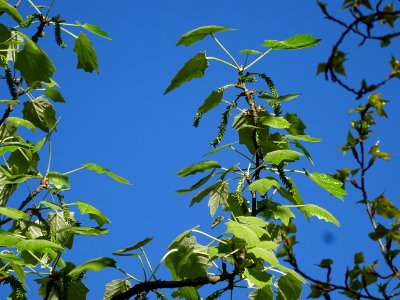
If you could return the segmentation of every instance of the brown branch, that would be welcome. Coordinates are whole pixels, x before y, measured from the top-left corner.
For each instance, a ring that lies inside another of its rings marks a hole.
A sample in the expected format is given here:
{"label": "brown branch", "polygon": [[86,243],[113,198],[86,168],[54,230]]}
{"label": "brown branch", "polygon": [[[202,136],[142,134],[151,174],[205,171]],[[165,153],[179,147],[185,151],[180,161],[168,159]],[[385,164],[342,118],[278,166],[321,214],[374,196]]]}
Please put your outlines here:
{"label": "brown branch", "polygon": [[127,291],[113,297],[112,300],[124,300],[129,299],[134,296],[142,293],[146,293],[153,290],[169,288],[194,287],[211,284],[214,285],[220,282],[228,281],[229,282],[233,282],[234,278],[236,277],[237,273],[233,272],[231,273],[223,273],[220,275],[213,276],[211,275],[191,279],[187,279],[172,281],[160,281],[162,280],[144,282],[136,284]]}

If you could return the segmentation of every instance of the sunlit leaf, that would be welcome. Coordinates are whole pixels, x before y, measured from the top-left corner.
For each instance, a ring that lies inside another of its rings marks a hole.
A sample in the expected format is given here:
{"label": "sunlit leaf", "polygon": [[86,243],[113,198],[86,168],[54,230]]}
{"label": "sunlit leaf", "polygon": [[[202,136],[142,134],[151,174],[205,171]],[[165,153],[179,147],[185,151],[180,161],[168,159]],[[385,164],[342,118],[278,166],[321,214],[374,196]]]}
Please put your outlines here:
{"label": "sunlit leaf", "polygon": [[347,194],[345,190],[342,189],[343,184],[342,182],[336,179],[329,175],[316,172],[312,173],[306,172],[306,174],[311,180],[334,196],[342,200],[343,200],[343,196]]}
{"label": "sunlit leaf", "polygon": [[111,40],[111,37],[104,31],[97,26],[96,25],[88,24],[89,23],[82,24],[77,21],[75,22],[82,28],[90,32],[100,36],[107,39]]}
{"label": "sunlit leaf", "polygon": [[299,208],[302,212],[306,214],[310,217],[314,216],[324,220],[327,222],[330,222],[336,225],[336,226],[340,226],[340,224],[338,220],[330,213],[326,210],[316,205],[312,204],[307,204]]}
{"label": "sunlit leaf", "polygon": [[258,287],[263,287],[271,284],[272,282],[272,275],[268,273],[263,270],[261,270],[246,268],[244,272],[243,271],[243,275],[247,281],[248,281],[252,284],[256,285]]}
{"label": "sunlit leaf", "polygon": [[265,177],[267,178],[262,178],[251,183],[248,188],[250,192],[251,191],[256,191],[260,193],[261,195],[265,195],[268,190],[272,187],[278,187],[280,186],[278,181],[275,178],[271,177]]}
{"label": "sunlit leaf", "polygon": [[207,97],[202,105],[198,108],[198,112],[202,114],[203,114],[218,106],[221,102],[223,97],[223,92],[221,91],[212,91],[212,93]]}
{"label": "sunlit leaf", "polygon": [[7,119],[7,123],[10,124],[14,125],[14,126],[18,127],[22,126],[28,128],[29,130],[30,128],[32,132],[35,132],[36,128],[36,126],[28,120],[16,117],[8,117]]}
{"label": "sunlit leaf", "polygon": [[106,288],[105,292],[103,296],[103,300],[112,300],[114,296],[116,296],[124,292],[125,292],[131,288],[131,284],[128,280],[124,279],[116,279],[106,284]]}
{"label": "sunlit leaf", "polygon": [[266,100],[269,102],[284,101],[289,101],[294,99],[300,96],[302,94],[287,94],[289,95],[277,96],[279,97],[274,97],[267,95],[260,95],[259,98]]}
{"label": "sunlit leaf", "polygon": [[102,270],[107,267],[112,268],[116,268],[116,261],[110,258],[106,257],[101,257],[99,258],[93,259],[85,262],[75,268],[69,272],[68,276],[72,277],[88,271],[93,271],[98,272]]}
{"label": "sunlit leaf", "polygon": [[208,161],[203,161],[189,166],[177,172],[177,175],[184,177],[195,174],[199,172],[203,172],[207,171],[211,169],[220,168],[220,166],[216,161],[206,160]]}
{"label": "sunlit leaf", "polygon": [[227,227],[227,232],[232,234],[238,238],[242,239],[247,242],[248,246],[256,246],[260,241],[257,235],[251,227],[245,224],[243,224],[233,221],[229,221],[226,223]]}
{"label": "sunlit leaf", "polygon": [[1,12],[5,12],[18,23],[18,24],[23,22],[23,18],[15,7],[9,4],[4,0],[0,0],[0,10]]}
{"label": "sunlit leaf", "polygon": [[35,251],[48,252],[52,250],[60,251],[64,251],[64,248],[60,245],[56,243],[52,242],[48,240],[38,239],[31,239],[29,240],[23,240],[17,243],[15,246],[19,251],[23,251],[26,250],[31,251]]}
{"label": "sunlit leaf", "polygon": [[46,176],[46,177],[51,185],[52,184],[58,189],[65,187],[69,188],[70,186],[68,176],[62,174],[57,172],[49,172]]}
{"label": "sunlit leaf", "polygon": [[56,113],[52,104],[48,100],[41,96],[33,100],[24,102],[24,107],[22,112],[23,114],[23,118],[31,122],[35,126],[39,128],[45,132],[49,132],[53,128],[57,122],[56,116],[55,115]]}
{"label": "sunlit leaf", "polygon": [[24,212],[13,208],[7,207],[0,207],[0,215],[2,215],[15,220],[23,219],[27,219],[30,217]]}
{"label": "sunlit leaf", "polygon": [[119,253],[123,253],[131,251],[136,250],[144,246],[149,243],[149,242],[153,240],[153,238],[147,238],[141,241],[140,241],[134,245],[126,248],[121,249],[114,251],[114,254]]}
{"label": "sunlit leaf", "polygon": [[82,165],[84,167],[88,170],[94,171],[99,174],[105,174],[109,176],[118,182],[125,184],[129,184],[129,181],[126,179],[112,172],[108,169],[99,165],[92,163],[86,163]]}
{"label": "sunlit leaf", "polygon": [[220,205],[224,205],[226,203],[229,196],[229,187],[228,182],[224,181],[217,189],[211,191],[209,200],[208,204],[210,211],[211,218],[212,216],[213,218],[217,210]]}
{"label": "sunlit leaf", "polygon": [[250,294],[249,295],[249,299],[254,300],[273,300],[274,298],[274,294],[272,290],[270,285],[267,285],[257,289],[255,291]]}
{"label": "sunlit leaf", "polygon": [[264,161],[269,162],[269,161],[278,166],[281,162],[294,161],[298,160],[303,154],[299,152],[291,150],[278,150],[267,153],[264,158]]}
{"label": "sunlit leaf", "polygon": [[182,45],[189,46],[194,43],[203,39],[208,35],[216,32],[220,32],[233,30],[234,29],[219,26],[211,25],[207,26],[203,26],[190,31],[181,36],[176,46]]}
{"label": "sunlit leaf", "polygon": [[76,201],[75,204],[77,205],[79,210],[81,214],[89,214],[90,219],[91,219],[95,220],[100,227],[105,224],[110,224],[111,222],[105,215],[96,208],[93,206],[84,202],[80,201]]}
{"label": "sunlit leaf", "polygon": [[291,127],[290,126],[290,123],[285,119],[282,117],[270,116],[260,117],[260,122],[264,125],[274,128],[278,128],[278,129]]}
{"label": "sunlit leaf", "polygon": [[314,38],[309,34],[297,34],[283,41],[273,40],[266,40],[262,46],[270,48],[274,50],[294,50],[308,48],[315,46],[320,40],[321,39]]}
{"label": "sunlit leaf", "polygon": [[288,274],[281,277],[277,280],[277,285],[279,289],[278,291],[278,295],[276,299],[277,300],[296,300],[300,299],[302,288],[302,283],[298,280],[299,279],[291,274]]}
{"label": "sunlit leaf", "polygon": [[200,52],[191,59],[185,63],[185,64],[178,72],[172,80],[170,84],[165,91],[164,95],[177,88],[184,83],[189,81],[195,78],[199,78],[203,77],[205,70],[208,65],[208,61],[207,61],[205,52]]}
{"label": "sunlit leaf", "polygon": [[45,90],[45,95],[53,101],[56,102],[65,103],[65,100],[61,93],[56,89],[54,87],[50,87],[48,86]]}

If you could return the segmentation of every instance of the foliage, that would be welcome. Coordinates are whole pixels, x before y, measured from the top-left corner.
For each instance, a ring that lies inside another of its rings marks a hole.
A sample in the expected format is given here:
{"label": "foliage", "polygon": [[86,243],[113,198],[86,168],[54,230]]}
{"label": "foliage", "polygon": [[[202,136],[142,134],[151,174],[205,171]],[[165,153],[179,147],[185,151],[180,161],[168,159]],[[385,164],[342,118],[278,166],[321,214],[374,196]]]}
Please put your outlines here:
{"label": "foliage", "polygon": [[[73,49],[77,56],[77,67],[87,72],[98,71],[97,57],[92,44],[83,31],[77,36],[71,32],[81,29],[109,39],[107,34],[95,25],[78,23],[70,24],[53,12],[52,6],[30,3],[30,12],[19,10],[20,0],[14,6],[4,0],[0,0],[1,23],[0,28],[0,58],[3,74],[1,78],[4,86],[9,90],[9,96],[3,95],[0,104],[4,112],[0,122],[0,151],[4,161],[0,168],[0,278],[2,299],[10,290],[9,299],[27,299],[28,282],[35,280],[40,286],[38,293],[44,299],[85,299],[89,290],[82,281],[84,274],[88,271],[98,271],[106,267],[116,268],[115,261],[105,257],[90,260],[78,266],[63,259],[65,251],[74,247],[74,235],[91,236],[104,235],[109,231],[105,226],[111,222],[98,209],[83,201],[67,202],[67,193],[70,189],[69,176],[77,171],[86,169],[105,174],[122,183],[129,182],[105,168],[93,163],[87,163],[76,169],[66,172],[61,172],[52,168],[51,159],[51,141],[59,120],[56,111],[56,105],[66,102],[53,76],[56,68],[50,57],[40,45],[43,38],[44,27],[53,27],[55,43],[65,49],[64,35],[67,34],[66,41],[75,43]],[[88,215],[94,222],[87,222],[83,215]],[[29,14],[25,19],[21,16],[21,12]],[[48,158],[42,165],[39,161]],[[26,192],[26,198],[20,198]]]}

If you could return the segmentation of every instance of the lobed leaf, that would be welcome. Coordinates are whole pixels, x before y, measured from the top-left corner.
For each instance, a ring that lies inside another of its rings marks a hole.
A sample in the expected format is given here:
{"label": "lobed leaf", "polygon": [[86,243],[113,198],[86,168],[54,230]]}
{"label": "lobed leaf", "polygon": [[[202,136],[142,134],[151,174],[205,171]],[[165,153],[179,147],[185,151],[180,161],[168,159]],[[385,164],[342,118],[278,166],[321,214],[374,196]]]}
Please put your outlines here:
{"label": "lobed leaf", "polygon": [[95,71],[99,74],[99,70],[97,56],[92,44],[85,34],[81,32],[78,37],[75,41],[75,44],[73,50],[77,55],[78,61],[77,68],[82,69],[87,72],[91,72]]}
{"label": "lobed leaf", "polygon": [[291,150],[278,150],[267,153],[264,157],[264,161],[266,162],[270,162],[269,161],[278,166],[281,162],[294,161],[298,160],[303,154],[299,152]]}
{"label": "lobed leaf", "polygon": [[111,222],[105,215],[96,208],[93,206],[84,202],[80,201],[76,201],[75,204],[77,205],[79,210],[81,214],[89,214],[90,219],[91,219],[95,220],[100,227],[105,224],[110,224]]}
{"label": "lobed leaf", "polygon": [[284,118],[282,117],[270,116],[260,117],[260,122],[264,125],[274,128],[278,128],[279,129],[284,128],[288,128],[290,127],[290,123]]}
{"label": "lobed leaf", "polygon": [[271,177],[265,177],[267,178],[262,178],[251,183],[248,188],[250,192],[251,191],[256,191],[260,193],[261,195],[265,195],[268,190],[273,186],[277,188],[279,188],[279,183],[275,178]]}
{"label": "lobed leaf", "polygon": [[60,189],[64,187],[70,188],[70,184],[69,181],[68,176],[62,174],[57,172],[48,172],[48,175],[47,173],[46,177],[51,185],[52,184],[58,189]]}
{"label": "lobed leaf", "polygon": [[340,199],[343,200],[343,196],[347,194],[345,190],[342,188],[343,184],[342,182],[336,179],[329,175],[316,172],[312,173],[310,173],[306,171],[306,175],[314,182],[319,186],[326,190],[327,191],[331,194]]}
{"label": "lobed leaf", "polygon": [[330,222],[334,224],[339,227],[340,225],[339,221],[330,213],[326,210],[316,205],[312,204],[307,204],[299,208],[305,214],[310,217],[315,216],[326,221],[326,222]]}

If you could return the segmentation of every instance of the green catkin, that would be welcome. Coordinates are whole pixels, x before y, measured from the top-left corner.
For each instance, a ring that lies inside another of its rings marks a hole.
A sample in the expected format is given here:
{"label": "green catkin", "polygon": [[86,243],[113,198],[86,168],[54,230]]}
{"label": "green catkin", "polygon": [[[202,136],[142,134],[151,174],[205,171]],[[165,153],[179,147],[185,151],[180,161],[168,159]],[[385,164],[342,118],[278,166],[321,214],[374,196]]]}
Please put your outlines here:
{"label": "green catkin", "polygon": [[242,178],[242,179],[238,181],[238,184],[235,191],[235,197],[239,205],[242,206],[243,202],[242,192],[242,188],[245,180],[245,178]]}
{"label": "green catkin", "polygon": [[11,95],[13,100],[18,98],[17,91],[15,87],[14,80],[11,70],[6,58],[2,55],[0,55],[0,59],[3,69],[4,67],[5,72],[5,76],[8,87],[10,94]]}
{"label": "green catkin", "polygon": [[227,124],[231,113],[232,108],[233,110],[234,104],[231,104],[227,106],[222,118],[220,125],[218,126],[219,130],[219,131],[216,137],[210,144],[215,147],[218,146],[222,139],[225,133]]}
{"label": "green catkin", "polygon": [[66,48],[67,46],[67,44],[62,40],[61,33],[61,28],[59,20],[54,19],[54,26],[55,40],[58,46],[60,46],[62,48]]}
{"label": "green catkin", "polygon": [[[278,98],[279,96],[276,88],[271,78],[264,74],[258,74],[267,84],[273,98]],[[271,103],[271,106],[274,111],[275,116],[280,116],[282,112],[281,109],[281,105],[279,101],[274,101],[276,102]]]}
{"label": "green catkin", "polygon": [[20,24],[21,27],[27,27],[31,25],[34,20],[39,18],[39,15],[37,14],[32,14],[30,15],[21,23]]}
{"label": "green catkin", "polygon": [[197,112],[194,118],[193,125],[193,126],[197,128],[201,119],[201,118],[203,114],[199,112]]}
{"label": "green catkin", "polygon": [[70,212],[68,207],[64,201],[63,196],[58,192],[56,192],[56,195],[58,198],[63,211],[63,215],[66,222],[71,226],[78,226],[79,224],[77,221],[73,220],[70,214]]}
{"label": "green catkin", "polygon": [[27,298],[26,291],[23,286],[23,284],[14,277],[15,276],[10,275],[6,278],[5,278],[3,282],[7,284],[10,284],[12,291],[12,295],[13,295],[12,299],[15,300],[26,300]]}
{"label": "green catkin", "polygon": [[289,181],[284,171],[282,166],[276,166],[278,171],[279,176],[282,182],[285,186],[289,193],[293,195],[294,194],[293,187],[292,183]]}

